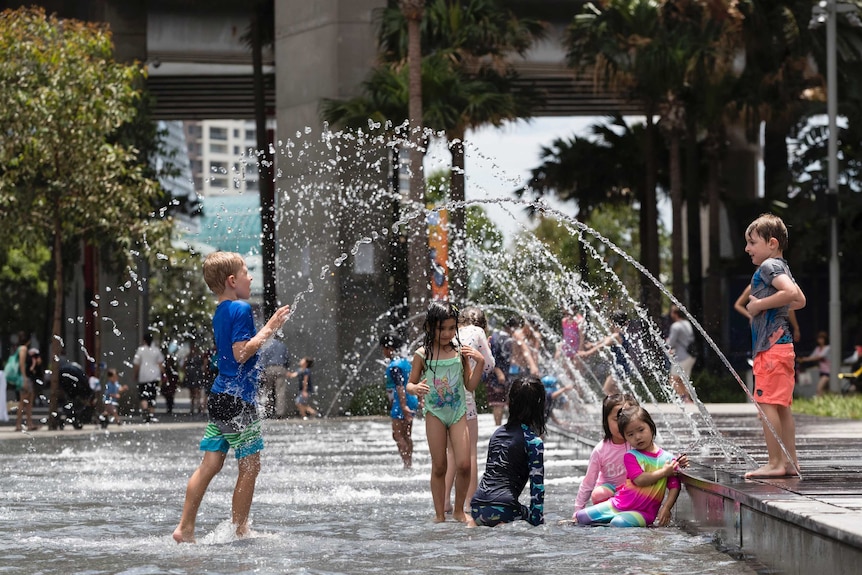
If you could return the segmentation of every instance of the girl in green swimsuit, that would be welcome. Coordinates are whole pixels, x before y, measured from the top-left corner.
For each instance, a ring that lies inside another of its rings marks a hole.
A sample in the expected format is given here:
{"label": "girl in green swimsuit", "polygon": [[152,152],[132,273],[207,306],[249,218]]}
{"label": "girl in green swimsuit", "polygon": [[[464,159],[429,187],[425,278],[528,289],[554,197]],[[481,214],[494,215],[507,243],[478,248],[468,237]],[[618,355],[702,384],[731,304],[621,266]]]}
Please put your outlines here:
{"label": "girl in green swimsuit", "polygon": [[[444,522],[445,478],[447,468],[446,445],[451,442],[456,467],[455,496],[453,516],[455,520],[465,522],[464,504],[470,476],[470,450],[466,419],[466,405],[465,390],[474,391],[478,385],[484,365],[484,359],[481,353],[469,346],[461,346],[457,339],[458,317],[457,308],[448,302],[434,301],[429,305],[424,324],[424,345],[415,351],[406,392],[423,397],[427,439],[432,462],[430,486],[435,510],[435,522]],[[472,371],[466,357],[475,360],[475,366]]]}

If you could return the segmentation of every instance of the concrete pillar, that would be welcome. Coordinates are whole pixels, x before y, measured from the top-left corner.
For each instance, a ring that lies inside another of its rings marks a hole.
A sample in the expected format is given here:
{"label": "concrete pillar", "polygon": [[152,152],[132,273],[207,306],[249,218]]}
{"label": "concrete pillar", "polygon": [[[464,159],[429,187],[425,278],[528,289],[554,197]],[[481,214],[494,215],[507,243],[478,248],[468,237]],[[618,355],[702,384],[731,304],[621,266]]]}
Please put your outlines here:
{"label": "concrete pillar", "polygon": [[[294,358],[309,355],[315,359],[314,371],[320,405],[326,412],[342,385],[353,389],[382,374],[375,362],[378,350],[371,351],[365,373],[354,373],[352,366],[368,354],[372,320],[388,308],[388,278],[381,270],[388,257],[385,241],[362,245],[359,252],[336,264],[343,254],[349,254],[358,238],[387,226],[387,214],[372,208],[358,209],[347,201],[332,201],[354,185],[361,184],[367,195],[386,185],[385,173],[369,175],[362,166],[349,167],[353,152],[332,150],[321,142],[322,124],[318,112],[322,99],[344,99],[358,94],[360,84],[375,63],[376,45],[374,10],[385,6],[384,0],[287,0],[276,3],[276,42],[275,46],[277,107],[276,166],[281,175],[276,180],[277,282],[280,303],[292,303],[299,292],[303,294],[292,319],[285,327],[286,342]],[[349,391],[338,399],[333,414],[346,407],[350,397]],[[337,161],[343,169],[328,171],[326,159]],[[298,153],[305,145],[304,159]]]}

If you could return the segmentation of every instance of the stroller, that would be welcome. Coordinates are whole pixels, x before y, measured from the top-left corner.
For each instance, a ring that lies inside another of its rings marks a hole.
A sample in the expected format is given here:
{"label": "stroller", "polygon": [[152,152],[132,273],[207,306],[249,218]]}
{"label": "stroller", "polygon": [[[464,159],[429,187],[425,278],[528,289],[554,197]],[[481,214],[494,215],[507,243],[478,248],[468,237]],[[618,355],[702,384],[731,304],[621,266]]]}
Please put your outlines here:
{"label": "stroller", "polygon": [[66,396],[65,409],[65,417],[61,425],[71,423],[75,429],[80,429],[87,423],[91,423],[95,412],[94,392],[89,383],[89,379],[81,365],[61,358],[59,367],[60,377],[60,386]]}

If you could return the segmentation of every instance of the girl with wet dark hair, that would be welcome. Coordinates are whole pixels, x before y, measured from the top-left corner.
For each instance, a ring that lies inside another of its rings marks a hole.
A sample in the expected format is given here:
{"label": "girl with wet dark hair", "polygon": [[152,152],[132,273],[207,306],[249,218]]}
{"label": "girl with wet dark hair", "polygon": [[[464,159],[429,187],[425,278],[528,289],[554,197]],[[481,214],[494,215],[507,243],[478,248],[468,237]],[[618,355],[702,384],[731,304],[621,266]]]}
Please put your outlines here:
{"label": "girl with wet dark hair", "polygon": [[[456,471],[453,519],[466,522],[464,506],[470,475],[470,457],[469,439],[466,420],[466,390],[474,391],[479,383],[485,360],[480,352],[469,346],[461,346],[457,338],[458,309],[449,302],[433,301],[429,305],[424,324],[424,344],[415,353],[412,361],[407,392],[424,398],[426,433],[432,464],[430,484],[435,511],[435,522],[445,521],[445,477],[447,469],[447,445],[451,445]],[[475,369],[471,369],[468,359],[475,360]]]}
{"label": "girl with wet dark hair", "polygon": [[[514,380],[509,392],[509,420],[495,431],[490,439],[485,472],[471,501],[471,517],[470,526],[490,526],[522,519],[534,526],[544,523],[543,505],[544,499],[544,466],[543,461],[544,445],[541,437],[545,432],[545,412],[546,392],[541,380],[534,376],[521,376]],[[530,506],[521,505],[518,498],[529,480],[530,486]]]}

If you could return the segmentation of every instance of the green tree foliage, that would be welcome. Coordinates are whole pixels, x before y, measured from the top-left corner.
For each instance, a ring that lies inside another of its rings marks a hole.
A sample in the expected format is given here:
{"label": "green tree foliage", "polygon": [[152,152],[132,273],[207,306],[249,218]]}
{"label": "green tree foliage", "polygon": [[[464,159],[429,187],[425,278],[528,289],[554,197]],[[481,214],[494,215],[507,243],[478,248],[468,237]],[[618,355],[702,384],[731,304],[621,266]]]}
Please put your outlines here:
{"label": "green tree foliage", "polygon": [[159,329],[163,341],[183,341],[192,337],[196,338],[211,331],[211,318],[215,308],[215,299],[206,285],[201,271],[202,259],[196,252],[174,249],[162,264],[155,268],[150,280],[151,306],[151,323]]}
{"label": "green tree foliage", "polygon": [[[48,16],[39,7],[0,13],[0,101],[0,122],[5,132],[0,144],[0,211],[9,225],[0,226],[5,239],[25,244],[51,243],[55,265],[53,276],[54,287],[52,357],[59,357],[62,322],[64,243],[75,238],[98,245],[110,240],[132,245],[139,238],[146,238],[138,249],[148,249],[158,237],[164,237],[164,227],[147,221],[160,192],[157,183],[144,175],[136,150],[111,141],[118,129],[135,117],[144,71],[140,65],[120,65],[113,60],[110,33],[102,26]],[[55,369],[51,384],[51,410],[56,413],[59,399],[59,372]]]}

